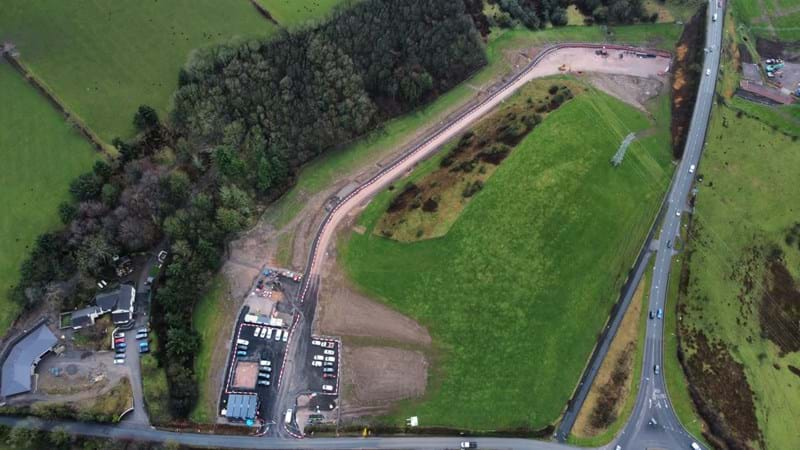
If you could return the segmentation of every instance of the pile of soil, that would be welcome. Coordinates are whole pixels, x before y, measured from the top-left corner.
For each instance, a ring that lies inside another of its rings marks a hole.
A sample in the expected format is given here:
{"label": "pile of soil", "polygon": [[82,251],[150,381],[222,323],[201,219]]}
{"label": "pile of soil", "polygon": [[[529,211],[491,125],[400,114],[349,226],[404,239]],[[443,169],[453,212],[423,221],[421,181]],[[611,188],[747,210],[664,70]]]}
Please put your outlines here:
{"label": "pile of soil", "polygon": [[704,53],[706,6],[704,4],[686,25],[676,48],[675,69],[673,80],[672,111],[672,122],[671,126],[673,149],[673,155],[677,160],[682,157],[697,94],[697,91],[702,74],[702,62]]}

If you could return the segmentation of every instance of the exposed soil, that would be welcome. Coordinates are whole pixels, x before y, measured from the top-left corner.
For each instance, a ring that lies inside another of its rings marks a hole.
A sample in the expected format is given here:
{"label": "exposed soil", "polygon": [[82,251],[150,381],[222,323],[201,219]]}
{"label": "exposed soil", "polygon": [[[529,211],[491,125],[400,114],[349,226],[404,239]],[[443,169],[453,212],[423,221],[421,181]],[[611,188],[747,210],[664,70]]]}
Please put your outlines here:
{"label": "exposed soil", "polygon": [[650,99],[658,95],[663,87],[663,83],[657,79],[623,75],[593,73],[588,76],[589,82],[598,89],[631,105],[643,111],[646,111],[644,104]]}
{"label": "exposed soil", "polygon": [[756,39],[756,48],[759,54],[763,58],[781,58],[789,62],[800,62],[800,42],[796,42],[790,43],[767,39],[760,37]]}
{"label": "exposed soil", "polygon": [[325,282],[321,286],[313,332],[324,335],[366,337],[406,344],[428,346],[431,342],[431,337],[426,329],[413,320],[398,312],[357,292],[333,258],[327,258],[322,269],[326,274]]}
{"label": "exposed soil", "polygon": [[358,416],[367,411],[374,415],[378,410],[388,409],[391,403],[401,400],[418,397],[424,393],[427,383],[427,362],[422,352],[389,347],[368,346],[362,347],[351,347],[345,342],[342,371],[342,381],[347,393],[342,401],[343,418]]}
{"label": "exposed soil", "polygon": [[631,392],[632,384],[632,373],[634,365],[635,347],[638,338],[641,321],[642,302],[645,286],[643,281],[638,287],[618,331],[613,340],[606,358],[603,362],[586,399],[576,419],[572,432],[579,437],[589,437],[596,436],[606,431],[608,427],[618,416]]}
{"label": "exposed soil", "polygon": [[779,346],[781,356],[793,352],[800,351],[800,298],[800,292],[797,288],[795,281],[785,266],[783,260],[773,257],[768,263],[768,272],[765,276],[765,289],[759,308],[759,320],[763,336]]}
{"label": "exposed soil", "polygon": [[787,366],[790,371],[791,372],[797,376],[800,377],[800,368],[790,365]]}
{"label": "exposed soil", "polygon": [[677,46],[674,62],[674,73],[672,89],[672,122],[671,126],[673,149],[673,156],[678,159],[682,157],[697,94],[697,90],[702,72],[702,63],[705,34],[705,22],[707,5],[703,5],[686,25]]}

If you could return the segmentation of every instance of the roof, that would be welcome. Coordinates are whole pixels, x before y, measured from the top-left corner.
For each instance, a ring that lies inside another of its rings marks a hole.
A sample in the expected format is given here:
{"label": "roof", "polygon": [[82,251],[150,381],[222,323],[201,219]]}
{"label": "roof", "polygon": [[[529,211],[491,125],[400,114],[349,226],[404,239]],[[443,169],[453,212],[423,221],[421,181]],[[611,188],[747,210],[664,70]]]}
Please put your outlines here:
{"label": "roof", "polygon": [[255,419],[257,407],[257,395],[251,394],[229,394],[226,407],[227,408],[226,417],[232,419],[239,419],[244,420],[251,419]]}
{"label": "roof", "polygon": [[95,298],[95,304],[102,309],[103,312],[107,312],[112,310],[116,307],[119,291],[115,289],[115,291],[99,294]]}
{"label": "roof", "polygon": [[112,313],[112,321],[116,324],[123,323],[127,322],[131,320],[131,316],[129,312],[122,311],[124,312],[118,312]]}
{"label": "roof", "polygon": [[123,310],[127,311],[131,310],[132,306],[134,302],[135,294],[135,289],[130,285],[124,284],[120,286],[118,292],[118,296],[116,306],[116,310]]}
{"label": "roof", "polygon": [[91,316],[96,315],[102,314],[103,312],[100,307],[95,306],[91,306],[82,309],[76,310],[71,313],[71,324],[75,325],[76,320],[87,319]]}
{"label": "roof", "polygon": [[32,368],[42,355],[48,351],[57,343],[57,339],[47,326],[42,324],[28,333],[12,347],[2,366],[2,374],[0,390],[0,395],[5,397],[31,391],[31,380]]}

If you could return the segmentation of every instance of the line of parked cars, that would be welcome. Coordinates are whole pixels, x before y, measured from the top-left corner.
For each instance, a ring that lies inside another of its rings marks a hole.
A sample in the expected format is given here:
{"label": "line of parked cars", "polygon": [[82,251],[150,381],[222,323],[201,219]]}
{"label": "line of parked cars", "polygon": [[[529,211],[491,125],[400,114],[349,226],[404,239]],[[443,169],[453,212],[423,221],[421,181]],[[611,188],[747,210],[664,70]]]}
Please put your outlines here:
{"label": "line of parked cars", "polygon": [[257,384],[260,386],[264,386],[267,387],[271,385],[271,378],[272,366],[271,361],[266,359],[259,360],[259,371]]}
{"label": "line of parked cars", "polygon": [[[322,351],[322,354],[313,355],[311,363],[312,367],[321,367],[323,379],[335,379],[337,370],[335,351],[336,343],[332,341],[312,340],[312,346],[321,347]],[[328,392],[334,392],[334,386],[329,384],[322,384],[322,390]]]}
{"label": "line of parked cars", "polygon": [[274,340],[277,341],[287,342],[289,337],[289,330],[285,330],[281,328],[265,326],[256,326],[254,329],[254,337],[258,338],[262,338],[270,340],[273,339],[273,333],[274,335]]}

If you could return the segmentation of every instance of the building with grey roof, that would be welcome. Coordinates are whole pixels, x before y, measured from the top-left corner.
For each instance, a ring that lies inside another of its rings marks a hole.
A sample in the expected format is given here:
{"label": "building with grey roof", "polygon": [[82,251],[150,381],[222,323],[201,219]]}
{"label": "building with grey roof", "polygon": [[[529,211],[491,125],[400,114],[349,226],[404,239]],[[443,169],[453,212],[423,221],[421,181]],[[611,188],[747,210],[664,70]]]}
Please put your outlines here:
{"label": "building with grey roof", "polygon": [[79,329],[90,325],[94,325],[96,319],[100,316],[107,313],[111,313],[114,324],[124,324],[133,320],[136,293],[135,289],[132,285],[122,284],[119,288],[113,291],[99,294],[95,296],[94,301],[95,305],[75,311],[71,314],[71,325],[73,329]]}
{"label": "building with grey roof", "polygon": [[33,374],[36,366],[43,356],[54,347],[58,340],[45,324],[41,324],[27,333],[14,344],[11,348],[2,364],[2,369],[0,377],[0,396],[7,397],[31,391]]}
{"label": "building with grey roof", "polygon": [[229,419],[236,420],[254,420],[256,417],[258,402],[258,396],[254,394],[229,394],[226,406],[226,410],[222,413]]}

